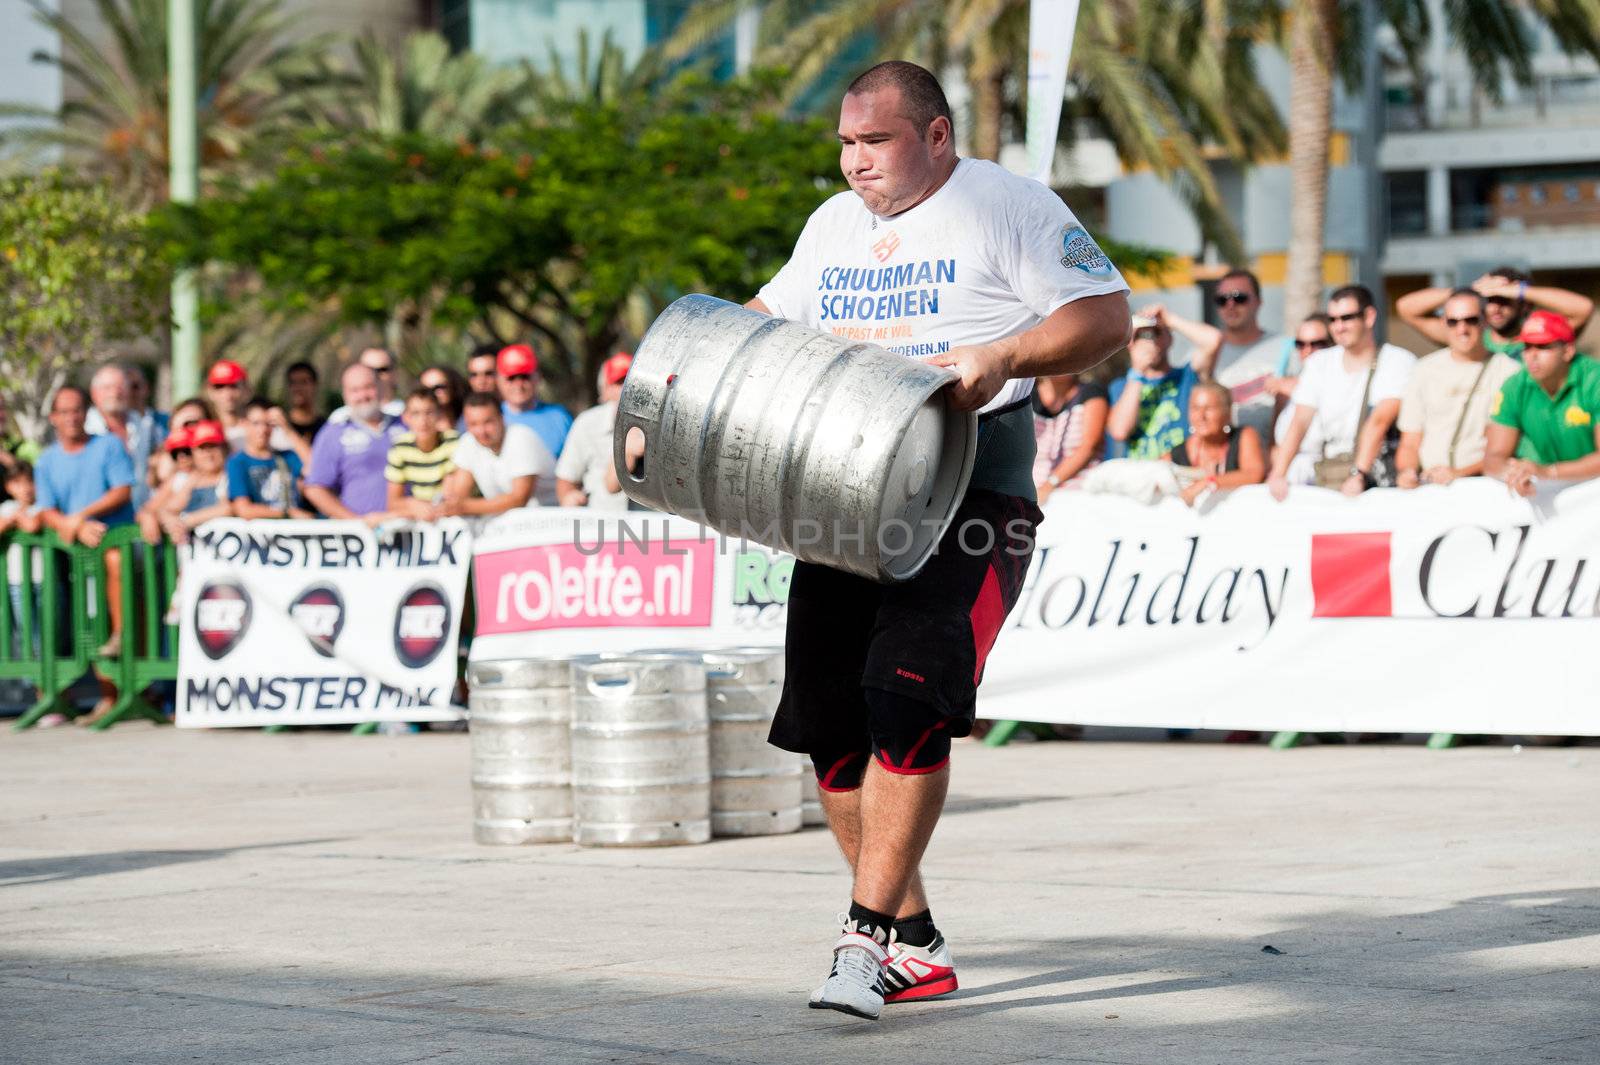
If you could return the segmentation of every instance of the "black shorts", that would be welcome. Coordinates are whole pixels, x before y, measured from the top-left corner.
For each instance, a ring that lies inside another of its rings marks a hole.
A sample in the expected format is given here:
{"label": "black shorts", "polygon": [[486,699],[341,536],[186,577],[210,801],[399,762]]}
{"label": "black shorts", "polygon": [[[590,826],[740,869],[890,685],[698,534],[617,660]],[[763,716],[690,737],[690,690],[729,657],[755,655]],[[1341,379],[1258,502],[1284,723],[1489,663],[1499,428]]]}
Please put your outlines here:
{"label": "black shorts", "polygon": [[975,714],[975,698],[986,658],[1008,613],[1016,603],[1032,555],[1037,527],[1044,517],[1032,500],[977,489],[968,493],[926,567],[911,581],[886,586],[840,570],[803,562],[795,563],[787,605],[786,672],[783,692],[769,738],[774,745],[795,752],[818,755],[870,748],[865,688],[877,688],[925,702],[947,720],[949,736],[968,736]]}

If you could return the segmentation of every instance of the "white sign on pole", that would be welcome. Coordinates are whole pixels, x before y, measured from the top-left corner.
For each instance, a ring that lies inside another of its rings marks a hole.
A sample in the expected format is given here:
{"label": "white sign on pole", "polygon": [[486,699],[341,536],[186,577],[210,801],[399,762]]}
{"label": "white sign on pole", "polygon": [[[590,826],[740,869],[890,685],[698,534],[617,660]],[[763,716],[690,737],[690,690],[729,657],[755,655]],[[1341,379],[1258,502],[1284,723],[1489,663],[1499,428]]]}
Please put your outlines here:
{"label": "white sign on pole", "polygon": [[1026,126],[1025,134],[1029,176],[1048,185],[1052,171],[1068,68],[1080,0],[1031,0],[1030,9]]}
{"label": "white sign on pole", "polygon": [[450,704],[458,666],[458,637],[473,539],[465,521],[452,519],[432,524],[410,524],[379,537],[362,522],[216,520],[197,530],[182,559],[179,673],[176,723],[188,727],[287,725],[453,720],[461,713]]}

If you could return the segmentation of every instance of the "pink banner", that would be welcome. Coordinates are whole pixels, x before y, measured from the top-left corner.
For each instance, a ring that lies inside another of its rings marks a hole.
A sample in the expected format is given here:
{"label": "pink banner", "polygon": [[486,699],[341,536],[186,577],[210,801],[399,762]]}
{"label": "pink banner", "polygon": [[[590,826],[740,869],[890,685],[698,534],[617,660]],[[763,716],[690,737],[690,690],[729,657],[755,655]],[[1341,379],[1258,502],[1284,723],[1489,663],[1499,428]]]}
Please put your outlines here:
{"label": "pink banner", "polygon": [[646,547],[634,542],[610,540],[587,544],[563,543],[476,554],[474,564],[478,634],[490,635],[562,628],[627,627],[704,627],[711,624],[716,543],[701,539],[650,541]]}

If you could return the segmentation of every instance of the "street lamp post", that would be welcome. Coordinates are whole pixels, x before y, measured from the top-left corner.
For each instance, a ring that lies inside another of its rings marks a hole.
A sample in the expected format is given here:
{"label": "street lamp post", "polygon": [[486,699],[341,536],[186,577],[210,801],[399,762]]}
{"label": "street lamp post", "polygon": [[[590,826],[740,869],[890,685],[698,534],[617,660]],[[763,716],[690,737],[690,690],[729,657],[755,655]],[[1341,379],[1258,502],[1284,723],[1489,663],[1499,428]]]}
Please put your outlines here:
{"label": "street lamp post", "polygon": [[[169,197],[173,203],[194,204],[198,195],[198,138],[196,117],[197,59],[195,0],[168,0],[168,111]],[[200,333],[198,315],[198,282],[195,268],[182,268],[175,273],[171,293],[172,335],[172,385],[174,398],[195,395],[199,390]]]}

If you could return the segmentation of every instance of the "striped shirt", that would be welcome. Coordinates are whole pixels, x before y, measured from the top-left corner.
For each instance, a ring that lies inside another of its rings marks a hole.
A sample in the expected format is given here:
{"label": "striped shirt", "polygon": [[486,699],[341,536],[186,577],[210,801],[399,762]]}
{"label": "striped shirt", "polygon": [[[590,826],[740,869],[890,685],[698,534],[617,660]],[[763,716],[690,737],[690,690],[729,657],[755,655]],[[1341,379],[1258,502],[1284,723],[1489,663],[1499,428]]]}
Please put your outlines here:
{"label": "striped shirt", "polygon": [[459,437],[454,430],[440,432],[439,441],[432,451],[423,451],[417,446],[415,433],[408,432],[398,435],[388,450],[385,477],[388,482],[408,486],[410,496],[423,501],[432,501],[441,491],[444,478],[455,469],[453,456]]}

